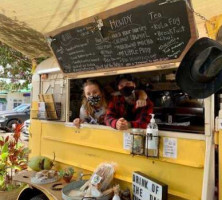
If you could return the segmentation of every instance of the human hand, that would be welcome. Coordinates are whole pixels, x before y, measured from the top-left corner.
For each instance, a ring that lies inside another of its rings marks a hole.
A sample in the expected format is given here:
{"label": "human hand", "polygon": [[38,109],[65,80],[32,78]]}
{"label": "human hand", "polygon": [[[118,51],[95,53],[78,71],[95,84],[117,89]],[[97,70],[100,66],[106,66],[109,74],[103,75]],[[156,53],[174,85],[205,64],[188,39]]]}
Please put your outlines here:
{"label": "human hand", "polygon": [[116,129],[119,130],[127,130],[129,128],[128,123],[128,121],[123,118],[122,118],[118,119],[118,120],[116,124]]}
{"label": "human hand", "polygon": [[136,102],[136,108],[143,107],[147,105],[147,101],[144,99],[138,99]]}
{"label": "human hand", "polygon": [[80,118],[77,118],[73,120],[73,124],[78,128],[80,128],[80,125],[82,121]]}

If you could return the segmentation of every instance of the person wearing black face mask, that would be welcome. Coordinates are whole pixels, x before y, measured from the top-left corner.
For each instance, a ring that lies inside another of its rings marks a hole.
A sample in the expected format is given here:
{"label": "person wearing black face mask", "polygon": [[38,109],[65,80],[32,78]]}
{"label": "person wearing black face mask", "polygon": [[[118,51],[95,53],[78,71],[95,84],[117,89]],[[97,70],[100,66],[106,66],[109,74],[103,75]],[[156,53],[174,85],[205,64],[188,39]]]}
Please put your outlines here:
{"label": "person wearing black face mask", "polygon": [[106,111],[106,105],[107,105],[104,93],[102,88],[98,81],[97,81],[93,79],[88,79],[83,85],[83,94],[82,105],[80,109],[80,114],[79,118],[74,119],[73,123],[76,127],[80,127],[81,122],[82,123],[97,124],[104,124],[104,118]]}
{"label": "person wearing black face mask", "polygon": [[119,95],[113,97],[109,104],[106,112],[105,121],[106,125],[110,126],[119,130],[126,130],[129,128],[146,128],[150,120],[150,115],[153,111],[153,103],[148,99],[150,98],[146,98],[145,102],[140,100],[141,92],[141,91],[136,90],[136,86],[135,79],[130,75],[121,75],[117,77],[116,82],[118,88],[119,94]]}

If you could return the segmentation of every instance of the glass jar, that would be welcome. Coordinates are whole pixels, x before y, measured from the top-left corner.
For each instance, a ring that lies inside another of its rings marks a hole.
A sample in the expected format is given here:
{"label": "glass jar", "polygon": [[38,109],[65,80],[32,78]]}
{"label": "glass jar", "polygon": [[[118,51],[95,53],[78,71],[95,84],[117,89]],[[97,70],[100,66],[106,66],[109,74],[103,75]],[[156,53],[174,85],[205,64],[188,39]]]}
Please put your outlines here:
{"label": "glass jar", "polygon": [[130,134],[131,132],[132,138],[132,154],[141,155],[143,155],[145,151],[144,152],[145,144],[145,131],[144,129],[140,129],[134,128],[136,129],[131,129]]}

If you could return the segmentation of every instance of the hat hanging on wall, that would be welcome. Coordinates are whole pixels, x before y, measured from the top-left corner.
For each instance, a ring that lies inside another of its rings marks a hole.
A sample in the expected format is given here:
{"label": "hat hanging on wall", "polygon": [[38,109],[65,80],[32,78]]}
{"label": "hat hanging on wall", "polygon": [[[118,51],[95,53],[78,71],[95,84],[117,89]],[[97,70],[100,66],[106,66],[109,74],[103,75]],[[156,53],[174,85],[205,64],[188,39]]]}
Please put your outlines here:
{"label": "hat hanging on wall", "polygon": [[185,92],[192,97],[202,99],[208,97],[213,94],[217,92],[222,86],[222,45],[214,40],[205,37],[196,41],[188,51],[181,62],[176,74],[176,81],[179,87]]}

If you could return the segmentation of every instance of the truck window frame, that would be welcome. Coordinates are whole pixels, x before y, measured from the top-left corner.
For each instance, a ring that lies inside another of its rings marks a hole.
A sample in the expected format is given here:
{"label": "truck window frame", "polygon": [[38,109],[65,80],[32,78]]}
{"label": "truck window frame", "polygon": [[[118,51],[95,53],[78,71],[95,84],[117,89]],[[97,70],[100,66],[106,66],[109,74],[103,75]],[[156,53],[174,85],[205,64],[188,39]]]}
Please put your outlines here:
{"label": "truck window frame", "polygon": [[[173,132],[171,131],[159,130],[159,132],[160,136],[167,137],[172,137],[189,139],[204,140],[206,136],[210,136],[212,135],[212,131],[214,127],[214,111],[215,113],[214,106],[214,95],[211,95],[211,96],[205,99],[204,100],[204,134],[190,133],[178,131]],[[178,65],[174,63],[173,65],[169,65],[169,64],[166,65],[150,66],[144,70],[144,69],[131,70],[125,70],[109,72],[97,73],[76,75],[75,77],[66,77],[67,81],[66,102],[66,124],[70,124],[69,118],[70,98],[70,81],[74,79],[92,78],[109,76],[111,75],[115,75],[124,74],[121,72],[129,73],[146,72],[158,70],[177,69]],[[105,125],[101,125],[83,124],[85,125],[81,127],[94,128],[103,129],[117,131],[119,130],[117,130]]]}

